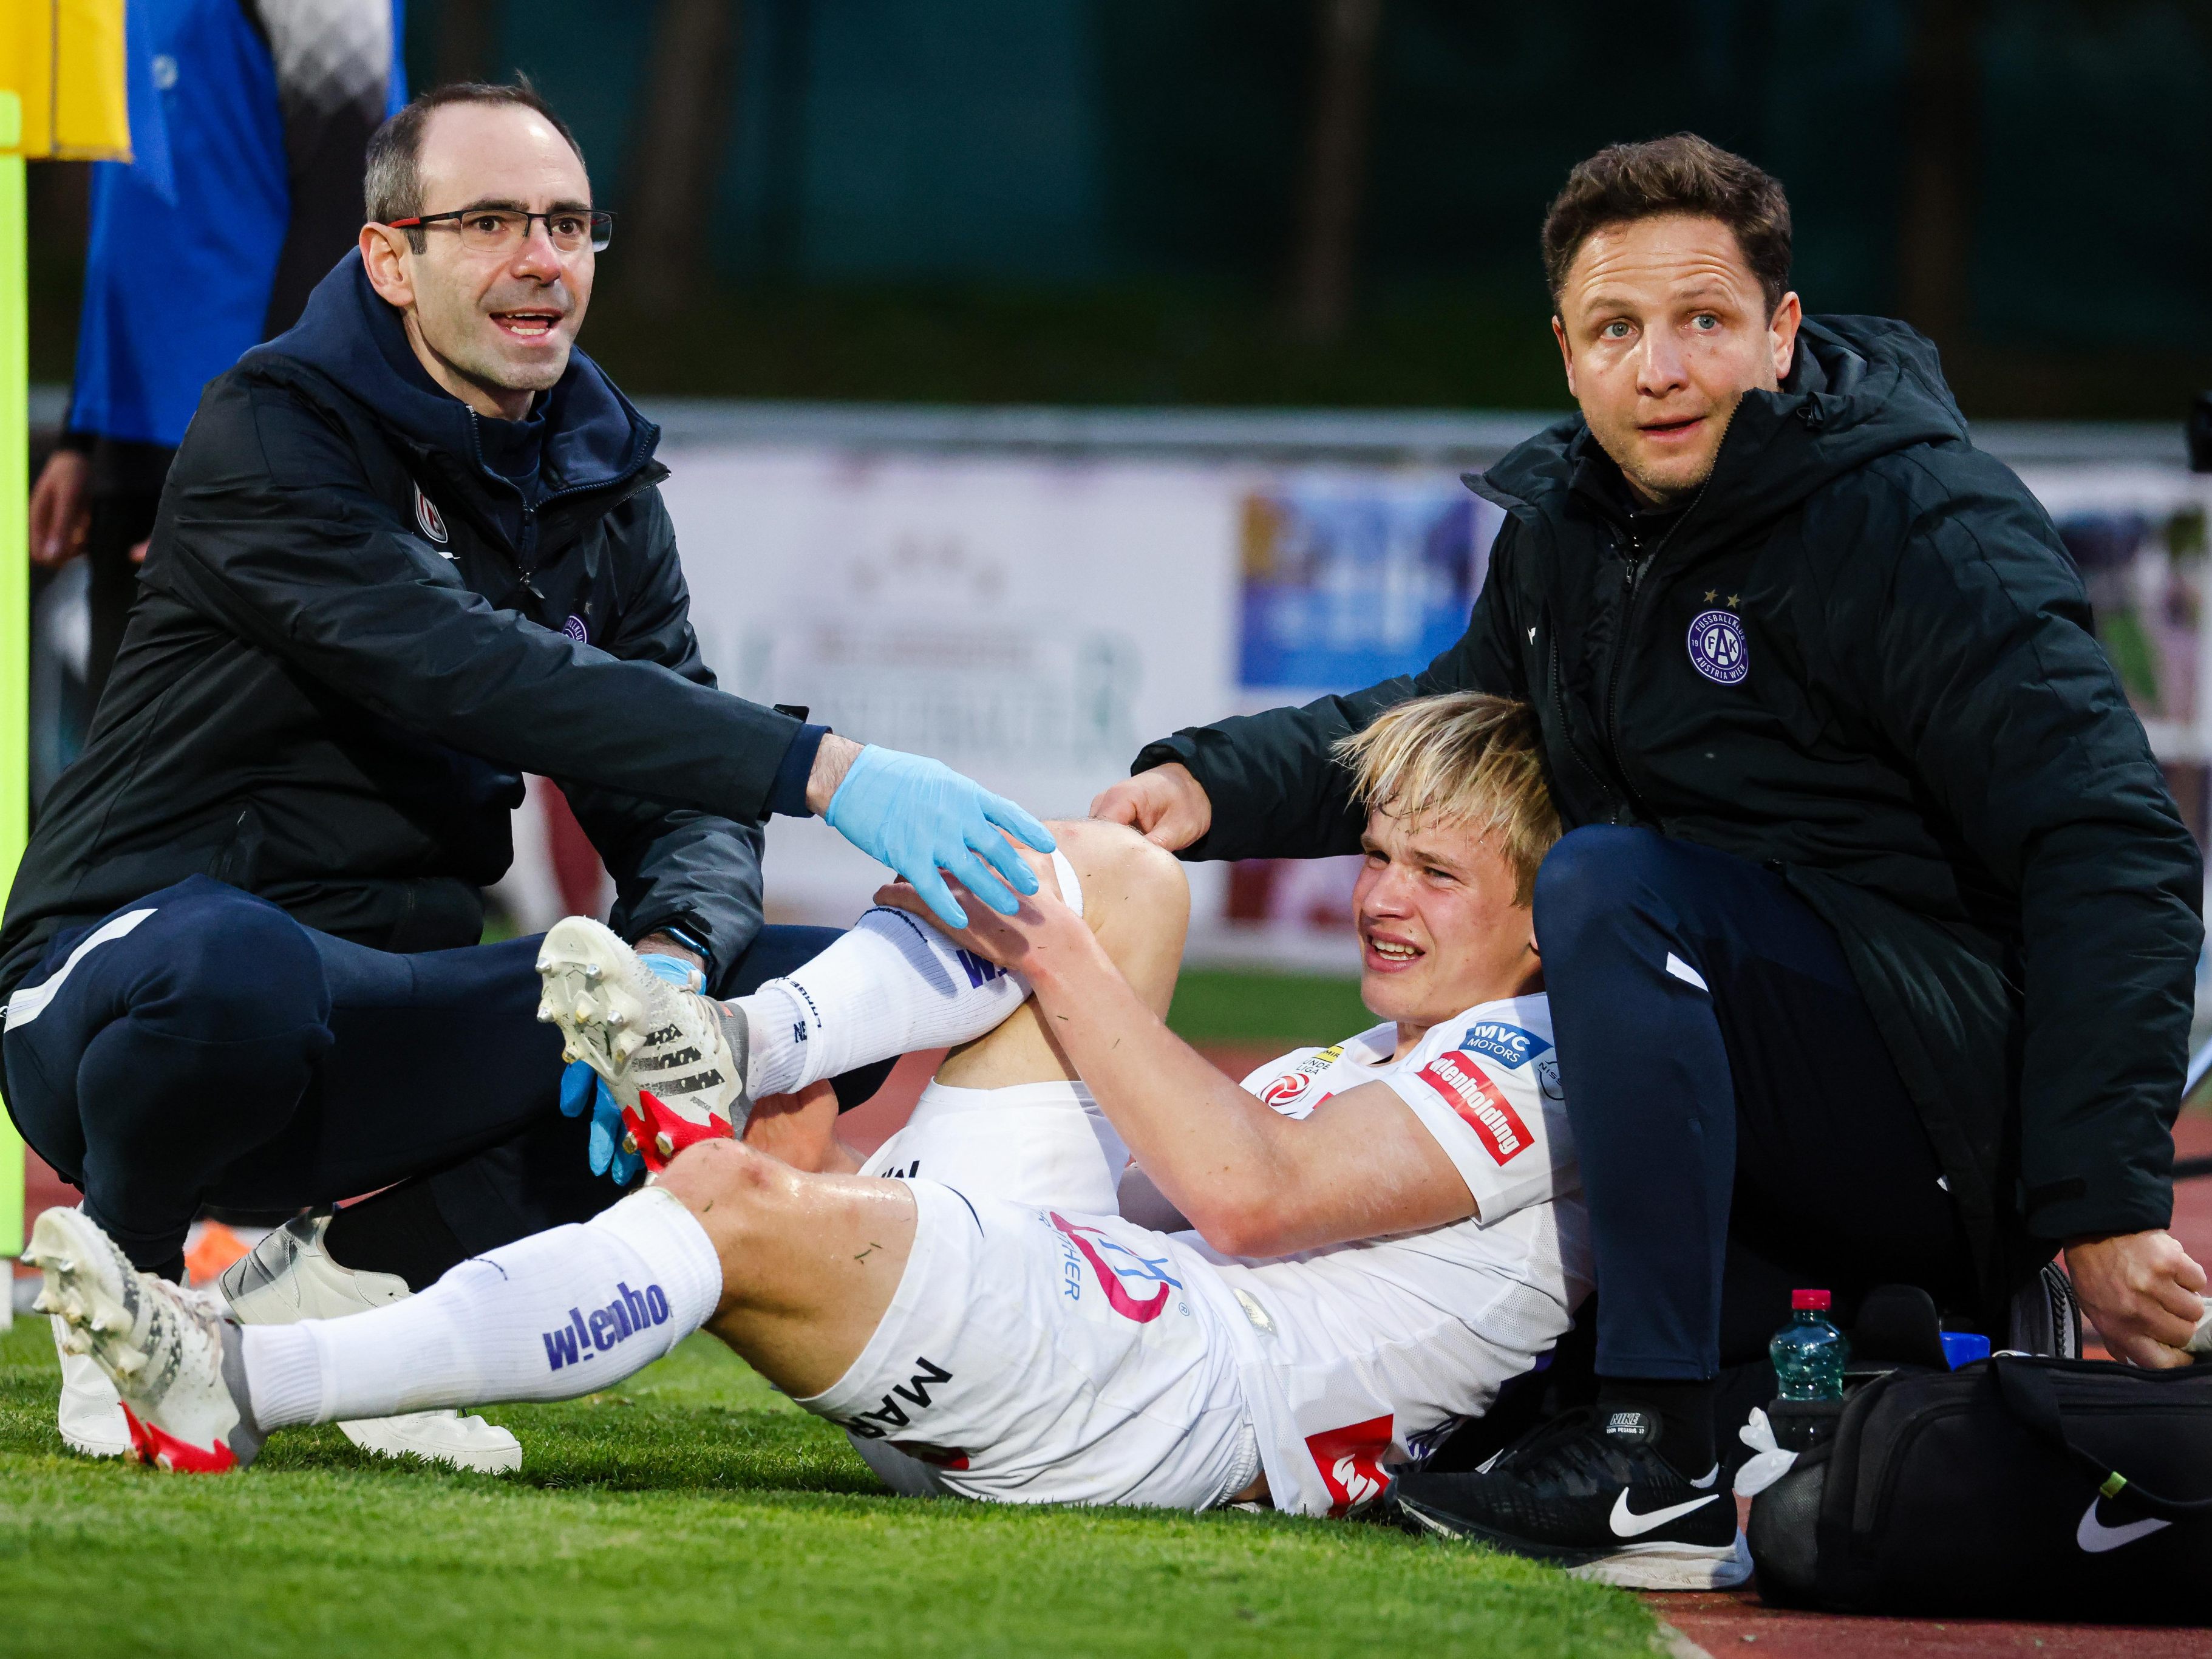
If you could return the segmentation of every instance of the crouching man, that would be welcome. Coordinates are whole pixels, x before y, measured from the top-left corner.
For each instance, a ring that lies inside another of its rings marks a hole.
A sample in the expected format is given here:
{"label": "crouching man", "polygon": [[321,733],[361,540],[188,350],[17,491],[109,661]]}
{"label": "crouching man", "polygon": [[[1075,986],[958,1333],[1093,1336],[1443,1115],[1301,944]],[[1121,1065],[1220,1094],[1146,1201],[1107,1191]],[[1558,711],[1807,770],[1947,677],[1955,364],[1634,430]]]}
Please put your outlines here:
{"label": "crouching man", "polygon": [[[1188,914],[1188,892],[1174,860],[1127,831],[1096,823],[1062,825],[1043,890],[1010,921],[984,915],[950,939],[920,922],[905,889],[797,975],[726,1006],[658,981],[605,928],[573,919],[547,936],[545,1012],[629,1105],[708,1053],[745,1056],[748,1090],[783,1093],[858,1052],[961,1040],[907,1127],[859,1176],[798,1170],[737,1140],[703,1142],[677,1155],[653,1185],[589,1223],[539,1234],[463,1264],[410,1302],[342,1320],[240,1328],[125,1261],[80,1213],[48,1212],[33,1248],[52,1302],[119,1382],[149,1462],[205,1471],[249,1462],[279,1427],[457,1401],[560,1399],[611,1386],[705,1326],[807,1409],[842,1424],[893,1486],[1003,1501],[1139,1504],[1187,1510],[1261,1498],[1291,1512],[1345,1515],[1383,1497],[1393,1475],[1551,1348],[1589,1286],[1589,1267],[1528,904],[1536,866],[1557,834],[1524,707],[1474,693],[1404,703],[1344,745],[1370,816],[1356,904],[1367,1004],[1385,1023],[1329,1048],[1300,1049],[1237,1087],[1163,1025]],[[1647,1474],[1668,1517],[1565,1564],[1609,1582],[1661,1587],[1737,1583],[1748,1571],[1731,1507],[1707,1470],[1673,1471],[1654,1450]],[[744,1101],[688,1098],[677,1079],[661,1111],[746,1118]]]}

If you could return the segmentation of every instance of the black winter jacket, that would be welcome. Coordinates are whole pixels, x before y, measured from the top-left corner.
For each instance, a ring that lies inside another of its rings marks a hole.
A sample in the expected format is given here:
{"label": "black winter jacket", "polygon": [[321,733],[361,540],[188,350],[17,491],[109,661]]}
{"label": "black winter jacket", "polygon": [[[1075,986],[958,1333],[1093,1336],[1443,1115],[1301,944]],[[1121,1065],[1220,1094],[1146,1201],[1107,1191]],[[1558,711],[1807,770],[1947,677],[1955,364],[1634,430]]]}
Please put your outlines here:
{"label": "black winter jacket", "polygon": [[[1356,850],[1359,823],[1328,744],[1407,696],[1468,688],[1526,699],[1540,712],[1547,772],[1565,824],[1638,823],[1777,868],[1834,928],[1929,1128],[1995,1297],[2022,1264],[2069,1236],[2164,1226],[2170,1218],[2172,1148],[2201,940],[2201,857],[2096,639],[2082,585],[2049,519],[2014,474],[1972,446],[1929,343],[1899,323],[1840,316],[1807,322],[1784,388],[1747,395],[1726,433],[1710,483],[1653,548],[1636,548],[1618,475],[1577,416],[1547,428],[1470,484],[1508,511],[1467,635],[1421,673],[1352,695],[1182,732],[1142,751],[1136,769],[1180,759],[1207,789],[1213,823],[1186,857],[1310,856]],[[1693,623],[1713,611],[1739,618],[1745,673],[1729,657],[1727,630],[1705,632],[1709,674],[1693,662]]]}
{"label": "black winter jacket", "polygon": [[268,897],[307,925],[370,946],[408,951],[475,944],[483,922],[482,893],[511,863],[510,817],[526,769],[558,781],[617,883],[616,927],[631,936],[681,919],[728,964],[761,925],[758,822],[799,722],[720,692],[701,659],[653,453],[659,434],[580,352],[543,402],[544,500],[522,511],[516,485],[483,464],[477,416],[434,383],[413,357],[397,313],[374,295],[356,253],[319,285],[296,328],[252,352],[207,389],[170,474],[124,642],[83,751],[50,792],[0,926],[0,993],[23,978],[53,933],[199,872]]}

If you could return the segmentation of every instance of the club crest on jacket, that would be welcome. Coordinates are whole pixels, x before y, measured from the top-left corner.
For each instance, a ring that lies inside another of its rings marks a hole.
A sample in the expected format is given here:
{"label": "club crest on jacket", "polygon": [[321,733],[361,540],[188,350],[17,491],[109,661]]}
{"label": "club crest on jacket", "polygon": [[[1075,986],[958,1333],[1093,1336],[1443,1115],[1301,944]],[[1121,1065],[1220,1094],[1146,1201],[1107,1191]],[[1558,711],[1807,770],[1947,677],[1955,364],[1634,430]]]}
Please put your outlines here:
{"label": "club crest on jacket", "polygon": [[441,549],[448,544],[448,532],[441,514],[417,484],[415,488],[415,510],[418,526],[426,538]]}
{"label": "club crest on jacket", "polygon": [[1747,650],[1742,625],[1737,615],[1723,610],[1708,610],[1696,617],[1690,627],[1686,643],[1692,665],[1701,675],[1720,684],[1733,685],[1743,681],[1747,672]]}

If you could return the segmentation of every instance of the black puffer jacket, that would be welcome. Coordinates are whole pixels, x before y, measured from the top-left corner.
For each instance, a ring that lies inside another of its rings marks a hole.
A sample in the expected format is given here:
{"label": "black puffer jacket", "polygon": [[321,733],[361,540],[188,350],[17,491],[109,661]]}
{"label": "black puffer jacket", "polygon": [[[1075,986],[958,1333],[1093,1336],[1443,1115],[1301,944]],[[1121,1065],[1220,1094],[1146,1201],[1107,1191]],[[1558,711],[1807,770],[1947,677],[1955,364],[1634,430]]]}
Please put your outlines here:
{"label": "black puffer jacket", "polygon": [[1527,699],[1540,712],[1548,774],[1566,824],[1634,823],[1777,867],[1835,930],[1919,1104],[1996,1292],[2039,1241],[2166,1224],[2172,1142],[2201,935],[2201,858],[2093,632],[2083,587],[2046,514],[2011,471],[1972,447],[1929,343],[1899,323],[1836,317],[1806,323],[1790,380],[1779,392],[1747,395],[1729,428],[1711,483],[1653,549],[1635,548],[1617,474],[1577,416],[1555,423],[1470,483],[1509,512],[1467,635],[1420,674],[1349,696],[1183,732],[1143,751],[1137,769],[1181,759],[1208,790],[1214,818],[1190,857],[1305,856],[1356,850],[1358,823],[1328,744],[1406,696],[1466,687]]}
{"label": "black puffer jacket", "polygon": [[170,475],[126,636],[83,752],[52,790],[12,890],[0,939],[0,994],[23,977],[52,933],[198,872],[267,896],[310,926],[382,949],[412,951],[475,944],[482,931],[481,893],[511,862],[510,818],[526,769],[558,779],[618,884],[617,927],[635,933],[684,918],[727,964],[760,927],[759,821],[799,722],[717,691],[698,650],[653,453],[659,434],[581,353],[544,402],[545,500],[526,511],[517,486],[483,465],[477,416],[421,370],[395,313],[369,289],[356,253],[319,284],[300,324],[209,386]]}

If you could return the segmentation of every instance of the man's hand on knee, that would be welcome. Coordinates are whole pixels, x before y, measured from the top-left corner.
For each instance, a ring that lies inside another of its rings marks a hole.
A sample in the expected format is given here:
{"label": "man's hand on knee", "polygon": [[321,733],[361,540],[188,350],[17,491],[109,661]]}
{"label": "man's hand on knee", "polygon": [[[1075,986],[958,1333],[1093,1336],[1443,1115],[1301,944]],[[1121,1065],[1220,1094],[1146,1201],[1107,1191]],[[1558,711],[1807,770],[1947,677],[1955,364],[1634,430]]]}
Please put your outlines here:
{"label": "man's hand on knee", "polygon": [[2157,1230],[2071,1240],[2065,1248],[2066,1266],[2086,1315],[2114,1356],[2145,1368],[2165,1368],[2191,1363],[2185,1348],[2203,1315],[2207,1274],[2169,1232]]}
{"label": "man's hand on knee", "polygon": [[1173,852],[1190,845],[1206,834],[1211,823],[1211,802],[1203,787],[1180,763],[1170,763],[1123,779],[1099,793],[1090,805],[1090,817],[1128,825],[1158,845]]}

